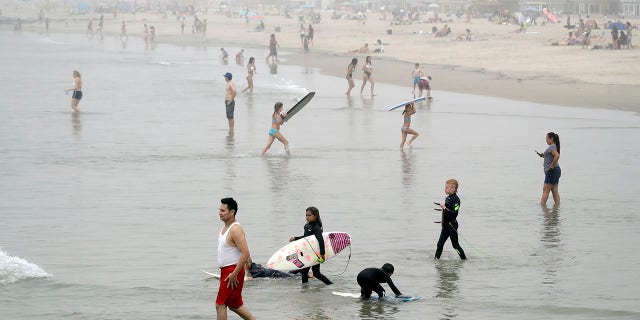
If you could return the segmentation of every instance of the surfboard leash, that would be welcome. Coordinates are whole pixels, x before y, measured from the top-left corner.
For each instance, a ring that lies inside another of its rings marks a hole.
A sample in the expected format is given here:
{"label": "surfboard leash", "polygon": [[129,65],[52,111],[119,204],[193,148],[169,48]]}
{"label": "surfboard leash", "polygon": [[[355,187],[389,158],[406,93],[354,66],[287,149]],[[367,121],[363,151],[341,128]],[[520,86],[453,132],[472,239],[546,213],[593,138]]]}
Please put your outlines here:
{"label": "surfboard leash", "polygon": [[[350,262],[351,256],[352,255],[351,244],[348,245],[349,249],[349,254],[347,263],[345,266],[345,268],[341,273],[337,274],[331,274],[328,276],[339,276],[345,273],[347,269]],[[317,261],[318,261],[322,264],[324,261],[315,250],[312,249],[312,250],[316,256]],[[311,244],[308,239],[304,238],[308,243],[310,248],[312,248]]]}
{"label": "surfboard leash", "polygon": [[456,229],[453,226],[451,222],[449,222],[449,224],[454,231],[471,247],[475,249],[477,251],[488,257],[490,257],[492,256],[474,246]]}
{"label": "surfboard leash", "polygon": [[347,269],[350,262],[352,250],[351,252],[351,244],[349,244],[349,253],[348,260],[343,271],[341,273],[334,275],[330,275],[333,276],[339,276],[345,273]]}
{"label": "surfboard leash", "polygon": [[316,259],[319,263],[323,263],[324,261],[325,260],[321,258],[318,253],[313,250],[313,247],[309,241],[306,237],[302,238],[306,240],[309,245],[309,246],[313,252],[316,257]]}

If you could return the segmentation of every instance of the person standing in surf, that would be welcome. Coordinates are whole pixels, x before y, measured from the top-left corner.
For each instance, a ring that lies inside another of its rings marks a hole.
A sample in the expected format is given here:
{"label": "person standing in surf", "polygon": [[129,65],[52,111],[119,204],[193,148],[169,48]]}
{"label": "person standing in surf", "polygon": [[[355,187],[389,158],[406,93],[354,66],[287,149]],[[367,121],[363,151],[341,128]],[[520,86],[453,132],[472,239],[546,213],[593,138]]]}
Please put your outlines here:
{"label": "person standing in surf", "polygon": [[235,85],[232,81],[232,74],[228,72],[223,75],[225,79],[226,85],[225,98],[226,116],[228,120],[229,130],[229,135],[233,137],[234,131],[234,117],[235,103],[236,89]]}
{"label": "person standing in surf", "polygon": [[362,68],[362,69],[364,73],[363,77],[363,81],[360,94],[362,95],[365,86],[368,80],[370,82],[371,92],[371,96],[375,96],[374,91],[374,87],[375,83],[373,78],[372,76],[373,68],[371,58],[371,56],[367,56],[365,64]]}
{"label": "person standing in surf", "polygon": [[279,47],[278,40],[277,42],[275,34],[271,34],[270,38],[269,47],[269,55],[266,57],[267,63],[270,57],[271,58],[271,62],[274,63],[279,61],[277,57],[277,47]]}
{"label": "person standing in surf", "polygon": [[256,72],[255,62],[255,58],[251,56],[247,65],[247,71],[248,73],[246,78],[247,80],[247,86],[242,92],[249,90],[249,92],[253,92],[253,76]]}
{"label": "person standing in surf", "polygon": [[361,294],[360,298],[365,299],[370,299],[372,292],[377,292],[379,299],[383,298],[385,292],[384,288],[379,283],[387,283],[396,296],[403,295],[394,284],[391,277],[394,272],[394,267],[391,263],[386,263],[380,268],[367,268],[361,271],[357,276],[357,281],[361,288]]}
{"label": "person standing in surf", "polygon": [[68,93],[69,91],[73,91],[71,103],[71,108],[76,112],[80,112],[80,109],[78,107],[79,102],[82,98],[83,95],[82,90],[82,83],[81,74],[76,70],[74,70],[72,74],[74,79],[73,87],[71,88],[65,89],[65,93]]}
{"label": "person standing in surf", "polygon": [[283,107],[283,102],[276,102],[274,106],[274,111],[272,115],[272,126],[269,131],[269,135],[267,143],[265,147],[261,150],[261,155],[264,155],[271,146],[276,138],[283,144],[285,149],[288,155],[290,153],[289,148],[289,144],[286,138],[280,132],[280,127],[284,122],[284,118],[286,117],[286,113],[282,115]]}
{"label": "person standing in surf", "polygon": [[551,191],[555,205],[560,205],[560,197],[558,189],[559,181],[561,174],[561,169],[558,162],[560,157],[560,138],[555,132],[549,132],[546,136],[546,141],[548,148],[542,153],[536,152],[540,157],[544,158],[543,165],[545,176],[541,201],[541,205],[545,206],[548,199],[549,193]]}
{"label": "person standing in surf", "polygon": [[346,78],[348,81],[348,89],[346,93],[344,93],[348,96],[350,96],[351,91],[355,86],[355,84],[353,78],[353,73],[355,70],[358,60],[357,58],[352,58],[352,62],[348,65],[347,69]]}
{"label": "person standing in surf", "polygon": [[415,93],[417,85],[418,86],[420,78],[424,76],[424,74],[419,65],[419,63],[415,63],[414,69],[412,71],[411,76],[412,74],[413,84],[413,88],[412,92],[414,95],[414,99],[415,97]]}
{"label": "person standing in surf", "polygon": [[441,227],[441,233],[437,245],[437,249],[435,255],[435,259],[440,259],[443,249],[445,243],[448,238],[451,238],[451,244],[462,260],[466,260],[466,256],[458,241],[458,225],[457,218],[460,206],[460,200],[457,195],[458,183],[455,179],[446,180],[445,187],[445,192],[447,196],[444,203],[437,204],[441,207],[442,212]]}
{"label": "person standing in surf", "polygon": [[403,149],[408,135],[409,134],[413,135],[407,144],[412,149],[412,142],[419,136],[418,132],[410,128],[411,120],[411,116],[416,113],[415,107],[414,103],[409,103],[405,105],[405,109],[402,114],[404,122],[402,128],[401,126],[402,139],[401,143],[400,148]]}
{"label": "person standing in surf", "polygon": [[242,292],[244,281],[245,269],[245,265],[250,256],[250,254],[243,228],[236,220],[236,216],[238,209],[237,202],[232,198],[222,198],[219,210],[219,219],[224,222],[224,226],[218,236],[218,262],[220,269],[220,283],[216,301],[216,307],[217,319],[227,319],[227,308],[234,312],[244,319],[255,319],[251,313],[244,305],[242,298]]}
{"label": "person standing in surf", "polygon": [[[322,235],[323,229],[319,211],[316,207],[308,207],[306,210],[306,220],[307,222],[304,227],[304,232],[303,236],[294,237],[290,237],[289,241],[291,242],[311,235],[315,235],[320,249],[319,256],[315,256],[321,264],[325,261],[325,247],[324,240]],[[314,277],[329,285],[333,284],[329,279],[320,272],[320,263],[311,267]],[[308,273],[310,268],[305,268],[300,270],[302,277],[302,283],[307,283],[309,278]]]}

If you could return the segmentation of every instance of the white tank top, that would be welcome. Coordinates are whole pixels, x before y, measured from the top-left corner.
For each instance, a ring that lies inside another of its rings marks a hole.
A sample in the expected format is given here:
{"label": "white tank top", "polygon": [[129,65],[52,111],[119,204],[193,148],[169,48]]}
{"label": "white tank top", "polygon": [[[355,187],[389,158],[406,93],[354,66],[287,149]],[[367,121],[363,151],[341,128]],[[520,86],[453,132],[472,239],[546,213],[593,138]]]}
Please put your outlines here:
{"label": "white tank top", "polygon": [[234,222],[227,230],[225,233],[220,232],[218,240],[218,263],[220,268],[225,267],[231,265],[236,265],[240,258],[241,254],[240,250],[236,247],[229,246],[226,240],[230,230],[236,225],[241,225],[237,222]]}

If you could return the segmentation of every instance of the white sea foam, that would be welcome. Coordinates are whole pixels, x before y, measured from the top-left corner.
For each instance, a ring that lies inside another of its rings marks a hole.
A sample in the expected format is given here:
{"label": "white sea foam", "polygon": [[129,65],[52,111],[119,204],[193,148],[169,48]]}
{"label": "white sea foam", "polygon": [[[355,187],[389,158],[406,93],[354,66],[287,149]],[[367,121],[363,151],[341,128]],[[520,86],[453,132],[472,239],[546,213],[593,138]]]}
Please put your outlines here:
{"label": "white sea foam", "polygon": [[9,256],[6,252],[0,250],[0,285],[4,285],[25,279],[36,278],[42,278],[51,277],[51,275],[46,272],[37,265],[29,262],[21,258],[13,256]]}

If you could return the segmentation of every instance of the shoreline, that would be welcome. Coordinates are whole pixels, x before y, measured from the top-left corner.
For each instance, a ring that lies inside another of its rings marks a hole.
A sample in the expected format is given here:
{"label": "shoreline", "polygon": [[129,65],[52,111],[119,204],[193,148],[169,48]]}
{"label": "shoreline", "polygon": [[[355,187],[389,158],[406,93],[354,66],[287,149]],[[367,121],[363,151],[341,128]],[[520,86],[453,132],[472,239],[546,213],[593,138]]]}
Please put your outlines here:
{"label": "shoreline", "polygon": [[[628,111],[640,113],[640,100],[638,96],[640,86],[626,85],[606,85],[581,82],[570,79],[532,78],[515,79],[502,73],[480,70],[466,70],[461,66],[427,65],[421,65],[426,74],[432,76],[432,95],[436,96],[438,90],[525,101],[544,104],[573,107],[600,108]],[[280,63],[318,68],[324,74],[344,78],[347,66],[352,57],[357,56],[345,55],[301,52],[287,57],[287,61]],[[374,70],[374,80],[382,82],[406,87],[410,92],[412,84],[409,74],[413,67],[413,63],[391,58],[382,58],[372,55]],[[356,86],[352,92],[352,96],[358,95],[357,88],[362,83],[361,72],[357,76],[353,75]],[[366,56],[358,56],[358,70]],[[399,69],[405,70],[402,74],[395,71]],[[345,79],[344,86],[346,91],[347,84]]]}
{"label": "shoreline", "polygon": [[[436,97],[439,90],[563,106],[611,109],[640,113],[639,85],[634,84],[640,75],[635,73],[635,60],[619,62],[629,64],[627,72],[634,74],[630,79],[626,74],[622,80],[628,84],[605,83],[611,79],[592,78],[601,83],[590,82],[549,72],[542,68],[537,72],[509,70],[513,63],[504,66],[503,72],[484,67],[465,66],[458,64],[436,64],[419,61],[424,72],[432,77],[432,94]],[[104,35],[118,37],[120,33],[118,21],[127,20],[128,37],[143,37],[140,26],[144,23],[155,25],[158,31],[157,42],[182,46],[207,47],[234,46],[242,48],[264,49],[265,56],[268,52],[268,37],[270,32],[251,32],[253,25],[244,23],[242,19],[230,18],[214,15],[209,23],[210,31],[204,40],[199,34],[180,35],[174,18],[164,19],[152,14],[122,14],[117,18],[105,17]],[[323,46],[316,42],[316,47],[307,52],[300,47],[299,37],[295,37],[295,22],[279,16],[264,16],[265,20],[288,31],[276,33],[282,49],[289,53],[281,64],[317,68],[321,73],[344,79],[347,65],[354,56],[360,60],[354,74],[355,87],[351,95],[358,95],[357,89],[362,82],[362,72],[360,68],[367,54],[338,53],[335,44]],[[414,63],[397,51],[399,45],[404,45],[403,38],[409,35],[393,35],[394,47],[387,46],[384,54],[371,53],[374,69],[373,78],[377,82],[406,86],[409,93],[412,88],[411,72]],[[83,15],[68,19],[63,25],[58,18],[50,29],[51,33],[70,33],[81,34],[86,32],[86,23],[91,15]],[[44,34],[42,23],[33,22],[23,25],[23,31]],[[484,41],[471,42],[462,44],[473,47]],[[335,27],[319,23],[317,29]],[[635,49],[631,49],[623,54],[635,56]],[[344,34],[355,34],[357,30],[345,30]],[[601,72],[605,65],[589,72]],[[461,60],[473,65],[481,62]],[[618,54],[611,49],[607,54]],[[262,64],[263,60],[258,58],[257,63]],[[347,80],[342,84],[346,90]],[[353,45],[361,40],[352,40]],[[366,38],[373,37],[367,32]],[[381,21],[371,21],[381,25]],[[561,49],[580,49],[565,47]],[[337,37],[336,43],[343,38]],[[335,24],[345,23],[340,21]],[[437,46],[442,44],[432,43]]]}

